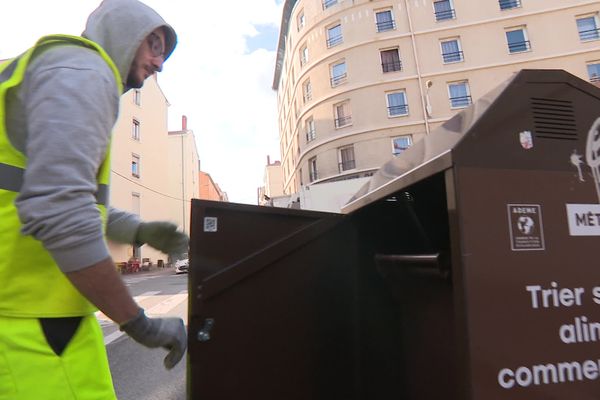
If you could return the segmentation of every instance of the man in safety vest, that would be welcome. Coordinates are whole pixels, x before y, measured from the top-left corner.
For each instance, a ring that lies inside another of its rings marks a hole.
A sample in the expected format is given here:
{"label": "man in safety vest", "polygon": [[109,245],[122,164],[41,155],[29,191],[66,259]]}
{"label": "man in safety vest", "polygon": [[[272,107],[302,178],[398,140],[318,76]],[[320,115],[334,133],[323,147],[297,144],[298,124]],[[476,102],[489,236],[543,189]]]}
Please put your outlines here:
{"label": "man in safety vest", "polygon": [[187,252],[188,237],[169,222],[141,222],[137,216],[110,208],[107,204],[110,169],[110,136],[118,114],[120,96],[129,89],[141,87],[145,79],[160,70],[176,45],[176,33],[155,11],[136,0],[105,0],[90,16],[82,37],[56,35],[44,37],[29,51],[0,65],[0,400],[115,399],[102,333],[94,314],[97,308],[118,324],[125,333],[146,347],[162,347],[169,350],[163,364],[170,369],[184,356],[187,340],[183,321],[178,318],[147,318],[125,287],[109,254],[104,237],[123,243],[147,244],[167,254]]}

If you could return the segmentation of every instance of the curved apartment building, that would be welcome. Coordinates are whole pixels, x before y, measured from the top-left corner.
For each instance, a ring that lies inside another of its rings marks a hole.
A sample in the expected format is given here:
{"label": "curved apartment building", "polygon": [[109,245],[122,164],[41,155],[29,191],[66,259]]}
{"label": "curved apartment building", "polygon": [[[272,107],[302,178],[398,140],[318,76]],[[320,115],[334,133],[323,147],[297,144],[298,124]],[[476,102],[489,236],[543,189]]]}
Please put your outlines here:
{"label": "curved apartment building", "polygon": [[584,79],[596,82],[600,79],[600,2],[587,0],[438,0],[285,0],[273,86],[277,91],[282,164],[285,194],[297,193],[303,186],[369,176],[383,164],[519,70],[529,68],[564,69]]}

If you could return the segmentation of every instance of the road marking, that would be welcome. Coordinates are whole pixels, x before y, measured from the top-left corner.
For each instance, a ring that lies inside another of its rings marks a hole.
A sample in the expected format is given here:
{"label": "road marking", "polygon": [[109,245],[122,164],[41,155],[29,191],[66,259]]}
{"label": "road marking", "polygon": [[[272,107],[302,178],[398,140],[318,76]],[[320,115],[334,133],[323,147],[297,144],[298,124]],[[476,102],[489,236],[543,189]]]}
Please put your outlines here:
{"label": "road marking", "polygon": [[154,276],[131,276],[123,277],[123,280],[126,286],[129,286],[133,284],[136,284],[143,281],[156,278],[160,276],[161,275],[158,275]]}
{"label": "road marking", "polygon": [[[145,311],[146,315],[155,317],[164,315],[188,299],[187,290],[183,290],[177,294],[170,296],[166,299],[158,304]],[[104,341],[105,347],[109,344],[124,335],[124,332],[118,330],[105,336]],[[148,298],[160,293],[160,291],[148,291],[139,296],[135,296],[134,298],[138,304]],[[103,326],[107,326],[112,323],[104,314],[99,311],[95,313],[102,327]]]}
{"label": "road marking", "polygon": [[122,331],[118,330],[108,335],[104,338],[104,342],[105,346],[106,346],[123,335],[124,334]]}
{"label": "road marking", "polygon": [[[162,292],[158,291],[147,291],[149,292],[145,292],[138,296],[134,296],[135,302],[139,304],[145,300],[152,297]],[[95,314],[98,320],[101,321],[111,321],[105,314],[98,310]]]}
{"label": "road marking", "polygon": [[188,296],[186,291],[181,291],[181,292],[170,297],[146,311],[146,314],[156,316],[163,315],[167,313],[176,307],[184,301],[186,301]]}

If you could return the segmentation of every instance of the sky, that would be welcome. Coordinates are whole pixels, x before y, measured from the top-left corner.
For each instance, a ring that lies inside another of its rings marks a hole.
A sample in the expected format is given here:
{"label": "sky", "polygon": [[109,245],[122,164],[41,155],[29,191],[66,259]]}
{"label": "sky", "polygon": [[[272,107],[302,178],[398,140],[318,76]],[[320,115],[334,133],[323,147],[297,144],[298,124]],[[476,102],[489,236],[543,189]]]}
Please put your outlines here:
{"label": "sky", "polygon": [[[142,0],[154,9],[177,31],[179,44],[159,75],[158,81],[169,103],[169,130],[181,130],[181,115],[187,115],[188,128],[194,131],[202,170],[210,175],[228,195],[231,202],[256,204],[256,189],[263,184],[264,169],[269,154],[271,162],[280,159],[277,119],[276,92],[272,90],[276,51],[283,0],[230,0],[226,2],[201,2],[189,0]],[[14,57],[33,45],[38,38],[46,34],[59,33],[78,35],[82,32],[88,15],[100,4],[100,0],[19,0],[10,4],[11,17],[0,22],[0,59]]]}

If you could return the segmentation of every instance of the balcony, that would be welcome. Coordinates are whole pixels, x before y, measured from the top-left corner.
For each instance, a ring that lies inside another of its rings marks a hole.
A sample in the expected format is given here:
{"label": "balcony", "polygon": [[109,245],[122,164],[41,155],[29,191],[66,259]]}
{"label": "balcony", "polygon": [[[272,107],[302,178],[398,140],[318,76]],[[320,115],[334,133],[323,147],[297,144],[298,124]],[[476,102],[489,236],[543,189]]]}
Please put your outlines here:
{"label": "balcony", "polygon": [[521,0],[499,0],[499,5],[501,10],[503,10],[522,7],[521,6]]}
{"label": "balcony", "polygon": [[388,109],[388,114],[389,116],[393,116],[408,115],[408,106],[409,105],[405,104],[403,105],[389,106]]}
{"label": "balcony", "polygon": [[452,19],[456,18],[456,16],[455,9],[447,9],[449,10],[436,11],[435,14],[436,21],[440,21]]}
{"label": "balcony", "polygon": [[393,30],[396,28],[395,23],[395,21],[391,20],[390,21],[386,21],[378,22],[376,24],[377,28],[377,32],[382,32],[386,31]]}
{"label": "balcony", "polygon": [[304,92],[303,98],[303,102],[306,103],[310,101],[311,99],[312,101],[312,93],[310,92],[306,92],[305,94]]}
{"label": "balcony", "polygon": [[345,73],[338,75],[331,78],[331,86],[334,87],[346,82],[347,78],[347,74]]}
{"label": "balcony", "polygon": [[381,64],[382,66],[383,73],[396,71],[401,71],[402,69],[402,64],[400,60],[397,61],[385,62]]}
{"label": "balcony", "polygon": [[324,0],[322,4],[323,4],[323,9],[326,9],[336,4],[337,4],[337,0]]}
{"label": "balcony", "polygon": [[451,97],[450,100],[452,109],[453,108],[463,108],[468,106],[472,103],[472,99],[470,95],[466,95],[468,96]]}
{"label": "balcony", "polygon": [[343,41],[343,36],[341,35],[338,35],[330,37],[327,40],[327,46],[328,48],[333,47],[342,43]]}
{"label": "balcony", "polygon": [[600,74],[598,75],[592,75],[590,78],[590,82],[595,83],[596,83],[600,82]]}
{"label": "balcony", "polygon": [[351,116],[341,116],[343,117],[336,118],[334,121],[335,128],[340,128],[351,124],[352,120]]}
{"label": "balcony", "polygon": [[444,63],[450,63],[459,62],[463,61],[463,52],[461,51],[456,51],[458,52],[454,52],[446,53],[442,54]]}
{"label": "balcony", "polygon": [[595,40],[600,39],[600,28],[595,28],[597,29],[594,29],[579,31],[579,34],[580,40],[584,41]]}
{"label": "balcony", "polygon": [[348,170],[355,169],[356,167],[356,165],[355,160],[346,160],[348,161],[340,162],[338,166],[339,167],[339,171],[340,173]]}
{"label": "balcony", "polygon": [[316,132],[313,128],[312,130],[306,132],[306,141],[307,143],[312,141],[316,139]]}
{"label": "balcony", "polygon": [[510,43],[508,44],[509,52],[512,53],[523,52],[531,50],[531,48],[530,41],[526,40],[524,41]]}

